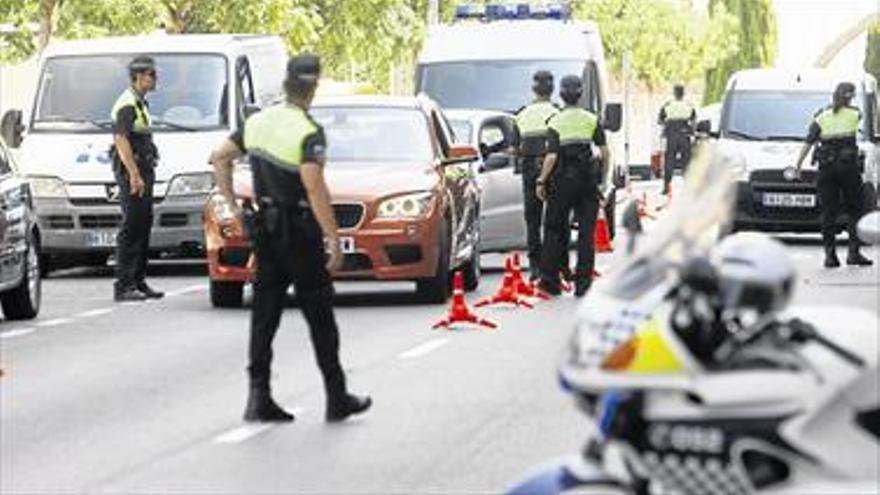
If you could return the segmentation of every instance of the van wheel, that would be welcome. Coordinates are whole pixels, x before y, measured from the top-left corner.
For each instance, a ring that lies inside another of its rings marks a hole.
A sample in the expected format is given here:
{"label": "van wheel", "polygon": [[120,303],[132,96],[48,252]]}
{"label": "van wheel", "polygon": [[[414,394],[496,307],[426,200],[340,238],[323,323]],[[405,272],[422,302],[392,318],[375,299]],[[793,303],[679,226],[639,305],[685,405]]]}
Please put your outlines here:
{"label": "van wheel", "polygon": [[874,211],[878,209],[878,194],[876,189],[874,185],[870,183],[865,183],[862,190],[863,210],[865,213]]}
{"label": "van wheel", "polygon": [[243,288],[244,284],[241,282],[234,282],[218,281],[210,280],[209,285],[210,298],[213,306],[219,308],[240,308],[243,304]]}
{"label": "van wheel", "polygon": [[425,279],[420,279],[416,281],[416,290],[421,299],[428,303],[437,304],[445,303],[449,297],[450,289],[450,241],[448,233],[448,226],[445,221],[442,225],[440,235],[441,243],[436,271],[433,277]]}
{"label": "van wheel", "polygon": [[27,249],[22,268],[23,274],[20,284],[15,288],[0,295],[0,304],[7,319],[14,320],[32,319],[36,317],[39,311],[41,300],[41,285],[42,281],[38,243],[34,234],[32,233],[28,235]]}

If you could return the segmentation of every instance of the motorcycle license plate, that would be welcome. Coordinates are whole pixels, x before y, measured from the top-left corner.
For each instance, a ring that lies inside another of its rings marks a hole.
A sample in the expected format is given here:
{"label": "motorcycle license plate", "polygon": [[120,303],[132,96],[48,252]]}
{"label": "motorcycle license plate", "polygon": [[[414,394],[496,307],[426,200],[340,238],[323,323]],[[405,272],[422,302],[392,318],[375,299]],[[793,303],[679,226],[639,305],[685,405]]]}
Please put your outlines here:
{"label": "motorcycle license plate", "polygon": [[354,239],[353,237],[340,237],[339,242],[340,252],[344,254],[351,254],[355,253],[356,249]]}
{"label": "motorcycle license plate", "polygon": [[115,247],[117,242],[117,231],[96,231],[94,232],[88,232],[87,241],[87,245],[90,247]]}
{"label": "motorcycle license plate", "polygon": [[816,206],[816,196],[812,194],[773,193],[764,193],[762,197],[762,205],[769,207],[796,208],[812,208]]}

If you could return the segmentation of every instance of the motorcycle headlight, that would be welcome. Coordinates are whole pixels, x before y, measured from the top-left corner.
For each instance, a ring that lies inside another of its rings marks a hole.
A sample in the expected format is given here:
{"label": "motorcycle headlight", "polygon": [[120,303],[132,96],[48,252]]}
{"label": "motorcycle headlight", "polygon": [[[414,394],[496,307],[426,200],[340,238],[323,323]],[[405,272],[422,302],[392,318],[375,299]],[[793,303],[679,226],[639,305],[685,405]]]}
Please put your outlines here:
{"label": "motorcycle headlight", "polygon": [[431,211],[432,201],[432,194],[429,192],[422,192],[403,195],[387,199],[381,202],[378,207],[378,218],[417,218],[425,216]]}
{"label": "motorcycle headlight", "polygon": [[209,193],[214,186],[214,179],[213,174],[209,172],[204,173],[184,174],[174,176],[170,183],[166,194],[169,196],[195,195]]}
{"label": "motorcycle headlight", "polygon": [[45,176],[33,176],[26,178],[30,184],[33,196],[39,198],[67,198],[67,193],[65,183],[59,177]]}

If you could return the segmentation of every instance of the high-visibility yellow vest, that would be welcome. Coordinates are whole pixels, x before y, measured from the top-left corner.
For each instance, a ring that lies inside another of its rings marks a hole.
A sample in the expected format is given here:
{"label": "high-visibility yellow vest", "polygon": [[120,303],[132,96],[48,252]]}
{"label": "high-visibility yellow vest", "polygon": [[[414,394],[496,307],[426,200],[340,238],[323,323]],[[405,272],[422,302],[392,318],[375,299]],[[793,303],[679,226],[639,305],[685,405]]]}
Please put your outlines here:
{"label": "high-visibility yellow vest", "polygon": [[139,104],[139,99],[132,88],[127,88],[117,99],[111,110],[111,119],[116,124],[118,117],[118,113],[124,108],[131,105],[134,109],[135,116],[133,128],[133,132],[140,134],[150,134],[151,121],[150,116],[144,105]]}
{"label": "high-visibility yellow vest", "polygon": [[828,108],[822,111],[814,118],[821,131],[819,139],[824,140],[855,137],[858,131],[861,115],[858,109],[851,107],[844,107],[835,112],[832,108]]}
{"label": "high-visibility yellow vest", "polygon": [[584,109],[576,107],[567,107],[550,119],[548,126],[558,134],[560,145],[564,146],[580,144],[591,144],[595,133],[598,127],[599,118],[596,115]]}
{"label": "high-visibility yellow vest", "polygon": [[690,120],[694,112],[694,108],[690,103],[680,100],[674,100],[669,102],[664,106],[665,114],[665,121],[683,121]]}
{"label": "high-visibility yellow vest", "polygon": [[297,107],[285,104],[280,104],[265,109],[253,115],[245,122],[244,143],[248,153],[281,166],[297,171],[302,162],[302,155],[304,143],[307,138],[318,130],[317,126],[307,115],[305,111]]}
{"label": "high-visibility yellow vest", "polygon": [[540,137],[546,136],[548,128],[547,122],[550,118],[558,113],[558,109],[549,101],[541,101],[530,104],[517,114],[515,118],[520,134],[523,138]]}

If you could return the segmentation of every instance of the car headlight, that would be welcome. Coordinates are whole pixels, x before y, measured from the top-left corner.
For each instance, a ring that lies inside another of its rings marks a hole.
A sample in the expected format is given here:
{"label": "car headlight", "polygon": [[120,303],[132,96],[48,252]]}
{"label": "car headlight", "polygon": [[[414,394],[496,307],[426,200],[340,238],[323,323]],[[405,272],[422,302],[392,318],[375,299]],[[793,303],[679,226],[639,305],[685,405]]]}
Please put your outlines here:
{"label": "car headlight", "polygon": [[206,194],[210,192],[214,186],[214,178],[213,174],[209,172],[204,173],[184,174],[174,176],[169,184],[166,195],[171,196],[189,195]]}
{"label": "car headlight", "polygon": [[378,218],[417,218],[425,216],[431,211],[432,201],[433,196],[431,192],[421,192],[398,196],[384,200],[378,205]]}
{"label": "car headlight", "polygon": [[57,177],[47,176],[31,176],[26,179],[30,183],[34,198],[67,198],[67,193],[64,181]]}

